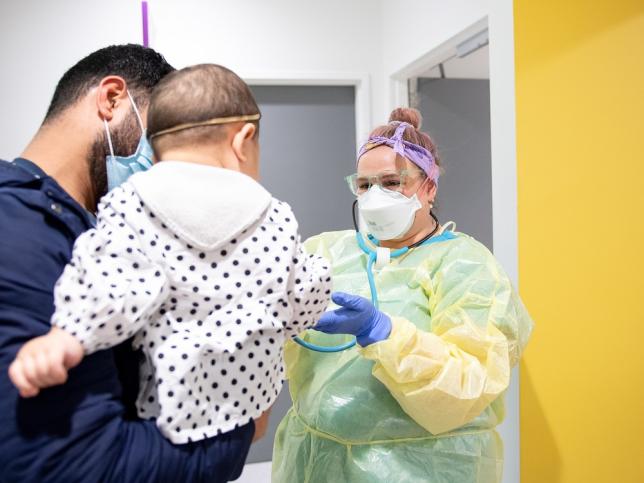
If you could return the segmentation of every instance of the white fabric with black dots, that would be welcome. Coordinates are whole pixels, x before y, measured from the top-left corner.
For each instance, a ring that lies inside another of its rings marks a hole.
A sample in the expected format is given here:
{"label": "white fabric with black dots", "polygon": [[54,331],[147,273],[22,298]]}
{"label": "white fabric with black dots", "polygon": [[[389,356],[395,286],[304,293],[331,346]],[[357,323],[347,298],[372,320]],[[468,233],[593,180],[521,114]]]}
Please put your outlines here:
{"label": "white fabric with black dots", "polygon": [[[134,348],[141,348],[146,358],[140,369],[141,388],[137,403],[140,417],[154,419],[164,435],[177,444],[203,439],[248,423],[272,405],[283,385],[283,342],[314,324],[328,305],[331,288],[330,267],[324,259],[304,254],[290,206],[268,196],[260,185],[237,172],[175,162],[164,167],[165,161],[145,173],[139,174],[101,200],[96,227],[80,236],[74,245],[73,257],[55,288],[56,311],[52,323],[78,337],[87,353],[113,346],[134,335]],[[204,212],[213,220],[214,229],[203,228]],[[229,210],[239,206],[239,214],[231,218]],[[171,190],[174,196],[163,196]]]}

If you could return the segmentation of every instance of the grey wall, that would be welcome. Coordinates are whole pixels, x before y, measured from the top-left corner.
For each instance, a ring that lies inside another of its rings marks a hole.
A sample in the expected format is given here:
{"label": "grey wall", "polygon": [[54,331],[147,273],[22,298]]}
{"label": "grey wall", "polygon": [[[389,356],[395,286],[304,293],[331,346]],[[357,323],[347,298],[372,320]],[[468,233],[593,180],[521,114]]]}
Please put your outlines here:
{"label": "grey wall", "polygon": [[451,220],[456,222],[457,230],[467,233],[479,240],[492,250],[492,205],[489,80],[469,79],[438,79],[420,78],[418,82],[418,107],[424,118],[423,128],[428,130],[438,145],[444,171],[440,179],[437,200],[436,213],[442,223]]}
{"label": "grey wall", "polygon": [[353,198],[343,178],[355,171],[355,95],[353,87],[337,86],[314,87],[310,86],[257,86],[252,88],[263,114],[260,130],[261,158],[261,182],[274,196],[291,204],[299,223],[301,235],[305,238],[324,231],[343,229],[352,227],[351,206]]}
{"label": "grey wall", "polygon": [[[298,220],[302,239],[324,231],[346,229],[352,227],[351,214],[352,196],[345,183],[343,178],[355,170],[355,88],[340,86],[308,87],[256,86],[252,88],[263,115],[260,126],[261,182],[274,196],[290,204]],[[275,429],[292,404],[286,384],[273,408],[268,433],[264,439],[252,446],[247,463],[271,460]]]}

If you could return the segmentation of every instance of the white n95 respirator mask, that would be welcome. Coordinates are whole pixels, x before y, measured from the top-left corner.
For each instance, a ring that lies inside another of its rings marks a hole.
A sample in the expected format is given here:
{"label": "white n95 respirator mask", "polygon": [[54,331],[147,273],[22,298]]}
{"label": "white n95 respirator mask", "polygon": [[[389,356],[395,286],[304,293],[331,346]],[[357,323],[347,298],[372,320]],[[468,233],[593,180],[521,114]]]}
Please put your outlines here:
{"label": "white n95 respirator mask", "polygon": [[384,189],[376,183],[366,192],[357,198],[362,228],[379,240],[390,240],[398,238],[405,234],[411,227],[414,221],[416,212],[423,206],[415,193],[412,197],[407,197],[401,193]]}

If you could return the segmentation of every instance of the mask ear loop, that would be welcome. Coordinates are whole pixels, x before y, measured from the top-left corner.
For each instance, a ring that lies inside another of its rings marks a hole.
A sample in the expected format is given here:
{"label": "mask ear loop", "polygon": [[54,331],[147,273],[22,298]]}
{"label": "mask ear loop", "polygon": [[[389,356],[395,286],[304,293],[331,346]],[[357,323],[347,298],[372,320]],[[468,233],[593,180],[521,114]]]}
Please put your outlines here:
{"label": "mask ear loop", "polygon": [[[453,221],[449,221],[443,225],[441,229],[439,234],[442,234],[447,231],[455,231],[456,229],[456,223]],[[449,229],[447,228],[450,227]]]}
{"label": "mask ear loop", "polygon": [[115,157],[114,152],[113,146],[110,133],[108,124],[106,119],[104,117],[103,120],[107,136],[108,145],[109,147],[110,153],[113,159]]}
{"label": "mask ear loop", "polygon": [[[131,94],[128,89],[127,94],[128,96],[136,116],[140,127],[143,133],[145,133],[145,128],[144,130],[142,119]],[[104,125],[106,131],[108,144],[111,156],[115,157],[111,136],[107,120],[103,118]]]}
{"label": "mask ear loop", "polygon": [[127,94],[129,98],[133,109],[137,118],[140,127],[143,133],[146,131],[143,124],[142,118],[131,94],[129,90],[128,89]]}

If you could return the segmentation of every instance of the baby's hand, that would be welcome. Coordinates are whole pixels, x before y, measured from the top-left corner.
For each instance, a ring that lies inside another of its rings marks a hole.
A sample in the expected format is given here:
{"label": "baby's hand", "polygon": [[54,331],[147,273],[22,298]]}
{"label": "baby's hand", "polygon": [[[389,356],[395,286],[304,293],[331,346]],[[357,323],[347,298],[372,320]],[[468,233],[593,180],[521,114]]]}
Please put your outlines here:
{"label": "baby's hand", "polygon": [[26,343],[19,351],[15,359],[9,367],[9,377],[24,398],[31,397],[38,395],[40,389],[64,383],[67,379],[67,370],[79,364],[84,354],[83,347],[75,337],[54,326],[48,334],[33,339]]}

